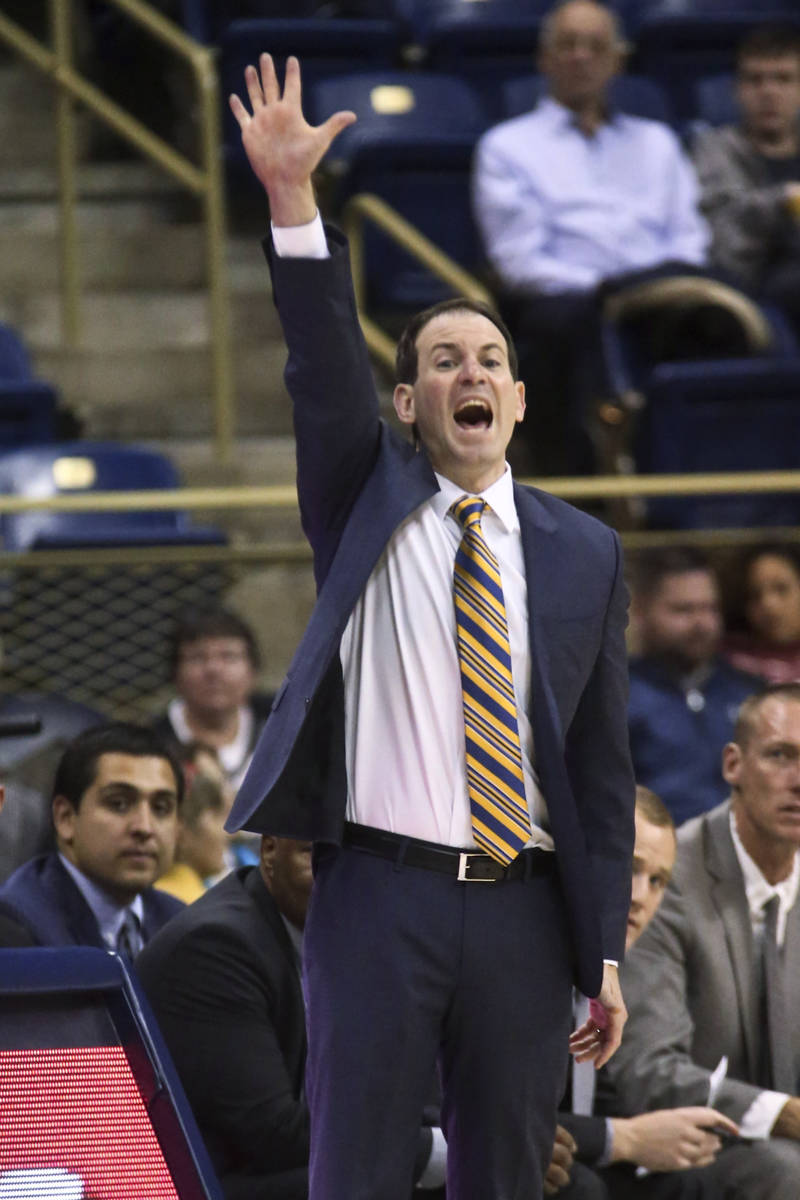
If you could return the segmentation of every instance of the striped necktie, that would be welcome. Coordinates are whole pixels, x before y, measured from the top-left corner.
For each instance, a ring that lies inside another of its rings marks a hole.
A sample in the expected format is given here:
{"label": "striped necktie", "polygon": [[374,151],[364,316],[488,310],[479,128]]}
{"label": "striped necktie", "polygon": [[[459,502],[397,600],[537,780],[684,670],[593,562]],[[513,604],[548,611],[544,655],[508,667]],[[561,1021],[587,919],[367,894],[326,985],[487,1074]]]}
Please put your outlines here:
{"label": "striped necktie", "polygon": [[465,726],[467,780],[475,844],[502,863],[511,862],[532,836],[525,791],[505,608],[499,564],[484,539],[480,524],[486,503],[478,497],[464,496],[450,508],[464,531],[455,559],[454,595]]}

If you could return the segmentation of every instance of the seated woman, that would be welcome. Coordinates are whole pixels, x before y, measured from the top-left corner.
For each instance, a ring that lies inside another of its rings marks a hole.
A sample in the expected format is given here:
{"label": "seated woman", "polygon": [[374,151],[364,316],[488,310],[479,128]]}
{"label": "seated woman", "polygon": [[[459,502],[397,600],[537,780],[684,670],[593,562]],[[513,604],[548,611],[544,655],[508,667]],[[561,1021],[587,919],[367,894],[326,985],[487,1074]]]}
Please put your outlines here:
{"label": "seated woman", "polygon": [[748,550],[737,565],[736,577],[741,594],[730,624],[731,630],[722,646],[725,657],[736,667],[760,676],[770,683],[800,682],[800,546],[787,543],[761,544]]}
{"label": "seated woman", "polygon": [[180,748],[180,758],[186,782],[186,789],[181,810],[173,865],[156,881],[156,888],[172,895],[186,903],[191,903],[205,892],[208,885],[229,869],[229,837],[223,827],[230,808],[231,797],[225,778],[213,749],[196,742]]}

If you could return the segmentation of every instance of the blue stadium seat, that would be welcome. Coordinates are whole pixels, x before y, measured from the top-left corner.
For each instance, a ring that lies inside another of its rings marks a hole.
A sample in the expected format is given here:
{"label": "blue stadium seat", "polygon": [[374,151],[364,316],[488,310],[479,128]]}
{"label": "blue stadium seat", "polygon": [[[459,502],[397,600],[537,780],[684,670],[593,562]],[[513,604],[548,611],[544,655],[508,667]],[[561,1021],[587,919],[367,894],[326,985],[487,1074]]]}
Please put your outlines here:
{"label": "blue stadium seat", "polygon": [[735,93],[735,76],[729,72],[715,74],[698,79],[695,85],[694,114],[696,121],[708,126],[718,126],[736,123],[739,117],[739,110]]}
{"label": "blue stadium seat", "polygon": [[219,41],[219,64],[222,95],[225,99],[223,115],[223,140],[227,164],[235,169],[246,167],[239,127],[228,108],[227,97],[230,93],[243,94],[245,66],[257,63],[261,52],[270,51],[282,80],[286,56],[297,55],[301,64],[304,93],[318,80],[363,69],[392,68],[399,59],[402,27],[392,19],[276,18],[234,21],[222,32]]}
{"label": "blue stadium seat", "polygon": [[[800,361],[793,359],[754,358],[660,364],[652,373],[647,389],[647,403],[639,418],[635,444],[637,469],[646,473],[800,469]],[[650,499],[647,505],[649,527],[687,528],[732,527],[800,524],[800,497],[795,493],[742,494]]]}
{"label": "blue stadium seat", "polygon": [[692,110],[695,85],[700,78],[715,73],[729,72],[734,68],[736,47],[744,34],[757,25],[772,21],[797,21],[800,16],[795,0],[655,0],[640,0],[628,8],[628,30],[635,47],[633,69],[654,79],[668,90],[677,118],[684,122],[696,116]]}
{"label": "blue stadium seat", "polygon": [[470,81],[490,104],[506,77],[534,69],[534,58],[542,17],[552,5],[552,0],[479,0],[417,0],[410,8],[412,38],[421,47],[425,68],[458,75]]}
{"label": "blue stadium seat", "polygon": [[[101,491],[169,489],[181,486],[176,469],[166,456],[146,449],[112,443],[78,441],[26,447],[0,455],[0,494],[37,498]],[[20,550],[123,545],[190,545],[223,544],[227,539],[222,531],[209,527],[194,527],[181,510],[151,511],[133,509],[120,512],[84,513],[33,511],[2,515],[0,529],[5,550]]]}
{"label": "blue stadium seat", "polygon": [[[384,199],[462,266],[474,271],[483,258],[470,206],[470,165],[475,142],[489,122],[476,94],[465,80],[429,72],[370,72],[320,81],[305,92],[310,119],[316,123],[344,106],[355,111],[359,119],[335,140],[325,164],[337,181],[335,203],[337,207],[355,193],[370,192]],[[369,229],[365,240],[367,277],[370,307],[409,310],[420,308],[447,295],[443,286],[376,230]]]}
{"label": "blue stadium seat", "polygon": [[58,398],[56,390],[47,382],[36,379],[27,349],[18,334],[8,325],[0,324],[0,447],[51,441],[54,435],[55,414]]}
{"label": "blue stadium seat", "polygon": [[[664,89],[652,80],[636,75],[621,75],[612,82],[610,94],[611,102],[615,108],[628,114],[671,124],[673,119],[671,107]],[[546,83],[542,77],[529,71],[525,74],[505,80],[498,94],[497,120],[512,118],[530,110],[545,92]]]}

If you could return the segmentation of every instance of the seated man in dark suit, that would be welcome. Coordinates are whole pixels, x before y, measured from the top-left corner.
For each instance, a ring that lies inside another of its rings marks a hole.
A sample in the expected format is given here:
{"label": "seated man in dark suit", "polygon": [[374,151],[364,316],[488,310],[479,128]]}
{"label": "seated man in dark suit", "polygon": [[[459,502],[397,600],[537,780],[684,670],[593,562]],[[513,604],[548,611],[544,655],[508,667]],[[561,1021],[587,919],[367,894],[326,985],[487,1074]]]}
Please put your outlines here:
{"label": "seated man in dark suit", "polygon": [[[259,867],[243,867],[228,876],[178,916],[141,952],[136,967],[152,1004],[228,1200],[305,1200],[308,1194],[309,1115],[302,1090],[306,1055],[305,1016],[301,983],[302,934],[312,884],[310,843],[264,836],[262,840]],[[444,1180],[444,1142],[440,1129],[421,1128],[415,1175],[418,1187],[429,1196]]]}
{"label": "seated man in dark suit", "polygon": [[53,946],[86,945],[115,950],[130,958],[167,919],[183,907],[180,902],[153,889],[152,884],[172,862],[178,825],[178,811],[183,792],[183,776],[175,757],[152,730],[122,723],[99,726],[83,732],[67,748],[56,771],[52,807],[57,851],[31,860],[16,870],[0,890],[0,946]]}
{"label": "seated man in dark suit", "polygon": [[[736,1124],[711,1108],[699,1106],[676,1108],[631,1116],[620,1115],[605,1071],[599,1080],[605,1117],[594,1114],[594,1064],[576,1062],[572,1075],[571,1110],[559,1113],[559,1121],[575,1139],[577,1164],[572,1169],[570,1186],[559,1192],[563,1200],[685,1200],[716,1200],[716,1184],[702,1168],[713,1162],[723,1143],[714,1131],[723,1129],[735,1137]],[[632,892],[625,951],[631,949],[658,910],[676,858],[675,826],[668,810],[656,794],[640,785],[636,791]],[[576,1021],[582,1022],[581,997],[576,1005]],[[586,1179],[588,1167],[598,1170],[592,1181]],[[637,1168],[649,1172],[642,1177]]]}

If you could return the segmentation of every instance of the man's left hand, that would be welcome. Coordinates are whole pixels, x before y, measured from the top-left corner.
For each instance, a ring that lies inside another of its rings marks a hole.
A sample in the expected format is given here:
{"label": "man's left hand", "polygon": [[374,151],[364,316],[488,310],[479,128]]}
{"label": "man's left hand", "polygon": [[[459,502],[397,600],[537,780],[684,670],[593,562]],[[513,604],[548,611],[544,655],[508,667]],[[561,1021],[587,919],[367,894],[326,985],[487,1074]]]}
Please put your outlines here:
{"label": "man's left hand", "polygon": [[613,1056],[620,1044],[624,1025],[627,1019],[627,1012],[620,988],[617,966],[605,962],[602,985],[597,1000],[593,1002],[589,1020],[574,1031],[569,1040],[569,1047],[577,1062],[593,1061],[598,1070]]}
{"label": "man's left hand", "polygon": [[570,1183],[570,1172],[577,1147],[574,1140],[568,1131],[561,1126],[557,1125],[552,1157],[544,1178],[544,1194],[548,1196],[554,1195]]}

